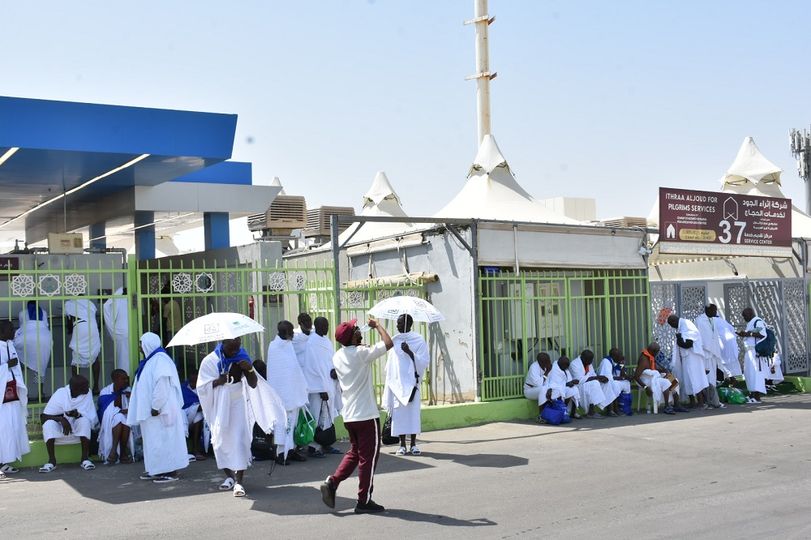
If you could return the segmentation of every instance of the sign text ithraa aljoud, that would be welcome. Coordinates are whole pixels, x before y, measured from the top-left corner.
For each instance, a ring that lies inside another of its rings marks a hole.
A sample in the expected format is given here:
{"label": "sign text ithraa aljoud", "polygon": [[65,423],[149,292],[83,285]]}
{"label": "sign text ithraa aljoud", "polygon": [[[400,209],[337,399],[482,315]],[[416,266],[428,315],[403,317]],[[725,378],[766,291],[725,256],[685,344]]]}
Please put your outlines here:
{"label": "sign text ithraa aljoud", "polygon": [[713,195],[706,195],[695,193],[691,193],[685,194],[681,193],[667,192],[665,195],[667,201],[685,201],[685,203],[709,203],[708,205],[694,204],[684,204],[676,202],[668,202],[667,206],[668,210],[675,211],[698,212],[710,212],[714,211],[714,204],[718,204],[718,197]]}

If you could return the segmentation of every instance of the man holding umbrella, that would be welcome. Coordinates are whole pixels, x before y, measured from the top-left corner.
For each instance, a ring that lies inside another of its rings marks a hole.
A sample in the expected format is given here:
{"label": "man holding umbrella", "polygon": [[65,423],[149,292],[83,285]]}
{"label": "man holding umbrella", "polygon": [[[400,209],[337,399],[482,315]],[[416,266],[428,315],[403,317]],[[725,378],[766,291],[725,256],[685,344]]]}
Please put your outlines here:
{"label": "man holding umbrella", "polygon": [[386,380],[383,398],[383,403],[392,419],[392,435],[400,437],[400,446],[396,455],[406,455],[406,436],[410,434],[410,453],[416,456],[422,453],[416,443],[416,437],[421,431],[420,405],[421,397],[419,386],[423,375],[429,363],[429,351],[424,338],[418,333],[412,331],[413,319],[410,314],[401,314],[397,320],[398,333],[392,340],[395,346],[389,354],[385,368]]}
{"label": "man holding umbrella", "polygon": [[335,339],[343,346],[334,354],[333,361],[343,393],[343,413],[344,423],[350,437],[351,447],[334,473],[323,482],[320,488],[323,502],[330,508],[335,508],[335,495],[339,484],[359,468],[359,481],[358,500],[354,513],[380,513],[386,509],[372,500],[374,472],[378,461],[381,434],[379,412],[375,398],[372,377],[372,363],[393,347],[393,342],[385,329],[373,320],[369,320],[369,327],[378,331],[381,341],[370,347],[361,345],[363,337],[354,320],[339,324],[335,332]]}

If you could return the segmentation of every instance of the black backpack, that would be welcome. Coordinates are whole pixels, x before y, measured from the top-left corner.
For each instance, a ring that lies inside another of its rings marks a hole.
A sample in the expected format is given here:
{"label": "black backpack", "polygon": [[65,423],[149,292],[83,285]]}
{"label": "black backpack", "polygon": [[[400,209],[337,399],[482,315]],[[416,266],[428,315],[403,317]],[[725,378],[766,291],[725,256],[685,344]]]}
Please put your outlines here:
{"label": "black backpack", "polygon": [[[777,341],[776,336],[772,329],[771,330],[767,325],[765,329],[766,334],[765,339],[763,339],[755,345],[755,352],[758,357],[769,358],[773,357],[776,352]],[[762,319],[758,319],[762,321]]]}

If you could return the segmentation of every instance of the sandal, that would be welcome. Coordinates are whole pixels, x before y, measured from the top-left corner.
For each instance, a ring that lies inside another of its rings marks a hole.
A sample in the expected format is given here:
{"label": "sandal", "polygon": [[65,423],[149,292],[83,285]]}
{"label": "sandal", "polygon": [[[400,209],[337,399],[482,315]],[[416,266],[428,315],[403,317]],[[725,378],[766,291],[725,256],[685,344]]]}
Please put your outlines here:
{"label": "sandal", "polygon": [[154,478],[152,481],[156,484],[161,484],[174,482],[179,480],[179,476],[174,476],[165,475]]}
{"label": "sandal", "polygon": [[149,481],[153,480],[158,477],[157,476],[153,476],[146,472],[145,472],[139,476],[140,480]]}
{"label": "sandal", "polygon": [[0,466],[0,473],[7,474],[14,474],[19,472],[19,469],[7,464]]}
{"label": "sandal", "polygon": [[119,459],[119,463],[124,464],[133,464],[135,461],[133,457],[128,455]]}
{"label": "sandal", "polygon": [[56,469],[56,465],[51,463],[46,463],[46,464],[39,468],[39,473],[50,473]]}
{"label": "sandal", "polygon": [[80,465],[81,468],[86,471],[94,470],[96,467],[89,459],[85,459],[87,460],[82,461]]}
{"label": "sandal", "polygon": [[228,491],[233,489],[235,485],[235,481],[232,477],[227,477],[220,485],[218,489],[221,491]]}
{"label": "sandal", "polygon": [[235,483],[233,489],[233,493],[234,497],[244,497],[246,496],[246,492],[244,488],[241,484]]}
{"label": "sandal", "polygon": [[205,461],[207,458],[208,457],[204,454],[200,454],[194,454],[196,461]]}

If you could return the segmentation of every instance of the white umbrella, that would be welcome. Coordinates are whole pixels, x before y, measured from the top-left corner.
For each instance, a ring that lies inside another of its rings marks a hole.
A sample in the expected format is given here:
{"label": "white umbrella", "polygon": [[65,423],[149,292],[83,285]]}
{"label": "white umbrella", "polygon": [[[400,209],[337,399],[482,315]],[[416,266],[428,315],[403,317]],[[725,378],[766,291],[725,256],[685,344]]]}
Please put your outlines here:
{"label": "white umbrella", "polygon": [[412,296],[395,296],[384,300],[373,306],[369,312],[372,316],[382,319],[396,320],[400,315],[407,314],[411,316],[415,322],[437,322],[446,319],[432,304],[420,298]]}
{"label": "white umbrella", "polygon": [[183,326],[175,335],[167,346],[169,347],[187,345],[195,345],[210,342],[236,338],[248,334],[264,331],[264,327],[249,317],[236,313],[213,313],[196,318]]}

